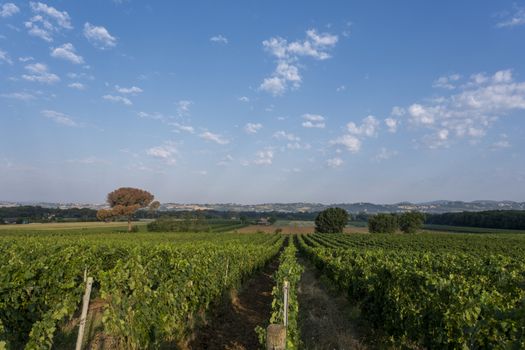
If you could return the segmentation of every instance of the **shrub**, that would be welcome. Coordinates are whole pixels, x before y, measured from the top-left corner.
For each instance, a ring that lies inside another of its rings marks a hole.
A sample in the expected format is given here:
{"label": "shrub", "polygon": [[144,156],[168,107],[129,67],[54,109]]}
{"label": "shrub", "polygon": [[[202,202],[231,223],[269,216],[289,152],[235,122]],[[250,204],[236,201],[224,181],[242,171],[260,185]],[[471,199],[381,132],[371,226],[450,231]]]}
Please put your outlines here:
{"label": "shrub", "polygon": [[346,210],[339,208],[329,208],[324,210],[318,214],[315,220],[315,232],[322,233],[342,233],[344,228],[348,222],[349,216]]}
{"label": "shrub", "polygon": [[370,233],[394,233],[399,229],[398,219],[397,215],[393,214],[386,214],[382,213],[380,214],[373,215],[368,218],[368,228]]}
{"label": "shrub", "polygon": [[399,226],[401,230],[405,233],[415,233],[422,228],[425,218],[424,214],[420,212],[405,212],[399,216]]}
{"label": "shrub", "polygon": [[166,218],[160,218],[148,224],[147,227],[148,231],[157,232],[206,232],[210,231],[210,227],[203,219],[186,218],[182,220],[178,219]]}

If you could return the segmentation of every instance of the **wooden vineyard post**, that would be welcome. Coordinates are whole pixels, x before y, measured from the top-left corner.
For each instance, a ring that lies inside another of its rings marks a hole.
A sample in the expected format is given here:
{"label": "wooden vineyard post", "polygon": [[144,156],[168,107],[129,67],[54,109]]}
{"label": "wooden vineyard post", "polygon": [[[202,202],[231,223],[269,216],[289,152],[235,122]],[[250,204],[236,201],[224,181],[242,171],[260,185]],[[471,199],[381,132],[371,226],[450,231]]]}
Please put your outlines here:
{"label": "wooden vineyard post", "polygon": [[286,350],[286,340],[288,320],[288,305],[289,287],[289,283],[286,279],[283,284],[283,325],[279,324],[270,324],[267,329],[266,338],[267,350]]}
{"label": "wooden vineyard post", "polygon": [[266,340],[267,350],[286,350],[286,329],[283,325],[277,324],[270,324],[267,329]]}
{"label": "wooden vineyard post", "polygon": [[284,306],[283,314],[283,318],[284,326],[287,327],[288,325],[288,298],[289,286],[289,282],[286,280],[285,279],[283,286]]}
{"label": "wooden vineyard post", "polygon": [[89,304],[91,291],[93,282],[93,278],[88,276],[87,280],[85,293],[83,299],[83,303],[81,316],[78,335],[76,345],[76,350],[81,350],[83,337],[86,321]]}
{"label": "wooden vineyard post", "polygon": [[229,265],[229,259],[228,257],[226,264],[226,269],[225,274],[224,283],[227,284],[228,273]]}

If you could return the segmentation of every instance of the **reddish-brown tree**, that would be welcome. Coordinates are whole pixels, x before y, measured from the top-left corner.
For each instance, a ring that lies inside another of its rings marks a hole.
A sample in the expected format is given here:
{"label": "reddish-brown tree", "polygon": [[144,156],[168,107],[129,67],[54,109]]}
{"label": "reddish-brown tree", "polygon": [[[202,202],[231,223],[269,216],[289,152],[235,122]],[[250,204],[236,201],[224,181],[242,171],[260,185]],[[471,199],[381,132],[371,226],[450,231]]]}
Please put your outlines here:
{"label": "reddish-brown tree", "polygon": [[147,191],[135,188],[126,187],[122,187],[108,194],[107,201],[111,208],[110,210],[102,209],[97,212],[97,218],[100,220],[106,220],[113,217],[123,216],[128,218],[128,232],[130,232],[132,228],[131,222],[133,215],[138,209],[147,207],[153,204],[154,208],[158,206],[157,202],[152,203],[154,196]]}

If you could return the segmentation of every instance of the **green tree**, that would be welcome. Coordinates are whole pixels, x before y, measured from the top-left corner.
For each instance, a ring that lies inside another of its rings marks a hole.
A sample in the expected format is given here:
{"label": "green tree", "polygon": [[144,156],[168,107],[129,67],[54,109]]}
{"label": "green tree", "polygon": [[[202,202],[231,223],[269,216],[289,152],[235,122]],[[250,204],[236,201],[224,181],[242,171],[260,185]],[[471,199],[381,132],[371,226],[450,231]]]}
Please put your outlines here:
{"label": "green tree", "polygon": [[317,216],[315,220],[315,232],[322,233],[342,233],[344,228],[348,222],[349,216],[347,211],[341,208],[329,208],[320,212]]}
{"label": "green tree", "polygon": [[242,214],[241,214],[239,218],[242,224],[247,224],[249,220],[247,216]]}
{"label": "green tree", "polygon": [[116,190],[108,194],[107,201],[111,209],[102,209],[97,212],[97,218],[100,220],[108,220],[114,217],[126,217],[128,222],[128,232],[132,231],[131,221],[134,213],[139,209],[148,207],[152,203],[154,196],[150,193],[144,190],[138,189],[136,188],[124,187]]}
{"label": "green tree", "polygon": [[399,228],[405,233],[415,233],[422,228],[423,224],[425,220],[425,216],[423,213],[415,211],[416,212],[405,212],[399,216]]}
{"label": "green tree", "polygon": [[368,228],[370,233],[394,233],[398,230],[399,226],[398,222],[398,218],[396,214],[389,214],[382,213],[374,215],[368,217]]}

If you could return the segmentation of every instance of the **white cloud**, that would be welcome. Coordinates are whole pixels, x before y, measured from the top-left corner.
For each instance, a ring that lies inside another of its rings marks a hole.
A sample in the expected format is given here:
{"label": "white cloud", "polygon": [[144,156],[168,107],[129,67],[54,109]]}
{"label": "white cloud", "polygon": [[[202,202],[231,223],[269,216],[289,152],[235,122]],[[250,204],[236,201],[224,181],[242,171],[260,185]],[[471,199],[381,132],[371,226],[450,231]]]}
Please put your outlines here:
{"label": "white cloud", "polygon": [[69,72],[71,73],[67,73],[67,77],[71,79],[82,79],[91,80],[95,80],[94,76],[81,72],[83,73],[77,73]]}
{"label": "white cloud", "polygon": [[59,11],[56,9],[43,3],[37,2],[30,2],[30,7],[33,12],[43,14],[55,20],[59,26],[68,29],[72,29],[71,20],[69,14],[65,11]]}
{"label": "white cloud", "polygon": [[2,61],[7,63],[11,65],[13,64],[13,62],[9,56],[8,53],[2,50],[0,50],[0,64]]}
{"label": "white cloud", "polygon": [[314,114],[305,114],[301,117],[305,120],[302,124],[303,127],[308,128],[325,128],[325,119],[323,116]]}
{"label": "white cloud", "polygon": [[499,149],[510,148],[511,146],[510,142],[507,140],[502,140],[495,142],[493,145],[493,149]]}
{"label": "white cloud", "polygon": [[456,86],[454,85],[457,81],[461,79],[461,76],[458,74],[451,74],[453,75],[439,77],[437,80],[435,80],[432,86],[435,88],[442,88],[451,90],[456,88]]}
{"label": "white cloud", "polygon": [[263,46],[266,51],[276,58],[277,65],[274,71],[270,77],[265,78],[259,87],[259,89],[270,93],[275,96],[282,95],[288,88],[295,89],[300,87],[302,80],[299,70],[300,64],[300,59],[304,57],[310,57],[319,60],[324,60],[331,57],[329,52],[336,44],[338,40],[337,36],[332,34],[324,33],[319,34],[315,29],[311,29],[306,32],[306,38],[301,41],[297,41],[289,42],[285,39],[278,37],[274,37],[267,40],[263,41]]}
{"label": "white cloud", "polygon": [[[141,111],[137,113],[140,118],[150,119],[164,121],[166,118],[163,114],[159,113],[149,113]],[[170,123],[169,125],[171,125]]]}
{"label": "white cloud", "polygon": [[511,145],[508,139],[508,135],[504,134],[501,134],[500,136],[500,140],[497,141],[492,144],[492,150],[496,150],[510,148],[511,146]]}
{"label": "white cloud", "polygon": [[344,29],[342,33],[343,37],[349,37],[351,34],[351,30],[352,22],[347,22],[346,24],[346,28]]}
{"label": "white cloud", "polygon": [[108,165],[112,163],[108,161],[95,156],[89,156],[84,158],[78,159],[71,159],[66,161],[69,163],[75,163],[89,165],[99,164]]}
{"label": "white cloud", "polygon": [[270,77],[264,79],[260,86],[260,89],[264,91],[268,92],[276,96],[281,95],[285,92],[286,88],[286,81],[283,79],[279,77]]}
{"label": "white cloud", "polygon": [[262,124],[258,123],[247,123],[244,128],[244,131],[249,134],[254,134],[256,133],[263,127]]}
{"label": "white cloud", "polygon": [[343,160],[341,158],[337,157],[326,160],[329,167],[335,168],[339,167],[343,164]]}
{"label": "white cloud", "polygon": [[[30,35],[38,37],[48,42],[49,42],[53,41],[52,37],[52,33],[50,31],[42,29],[38,24],[38,22],[44,22],[43,17],[41,16],[35,16],[29,21],[25,22],[25,25],[28,30],[28,32]],[[50,24],[46,20],[45,24]]]}
{"label": "white cloud", "polygon": [[492,78],[495,83],[507,83],[512,81],[512,71],[510,70],[501,70],[503,71],[498,71],[494,74]]}
{"label": "white cloud", "polygon": [[489,127],[501,117],[518,110],[525,110],[525,82],[518,82],[513,78],[511,70],[503,70],[495,72],[492,76],[481,73],[472,75],[468,81],[458,86],[453,94],[432,100],[424,104],[420,103],[414,103],[407,109],[410,120],[414,126],[429,129],[431,133],[423,137],[423,141],[429,148],[448,147],[454,138],[469,138],[475,141],[485,135]]}
{"label": "white cloud", "polygon": [[287,143],[286,148],[292,150],[307,150],[311,148],[311,145],[307,143],[303,144],[302,144],[298,142],[289,142],[291,143]]}
{"label": "white cloud", "polygon": [[86,39],[95,47],[99,49],[105,49],[115,47],[117,39],[111,35],[105,27],[101,26],[95,26],[87,22],[84,25],[84,30],[83,32]]}
{"label": "white cloud", "polygon": [[257,151],[256,156],[252,163],[258,165],[271,165],[273,161],[274,155],[274,154],[273,150],[268,149],[266,150]]}
{"label": "white cloud", "polygon": [[175,127],[175,132],[180,132],[182,131],[187,132],[193,134],[195,131],[193,127],[189,125],[184,125],[177,123],[167,123],[170,125],[174,127]]}
{"label": "white cloud", "polygon": [[75,82],[68,84],[68,87],[79,90],[83,90],[85,89],[85,85],[79,82]]}
{"label": "white cloud", "polygon": [[382,147],[379,152],[374,158],[375,161],[378,161],[387,160],[398,155],[398,151],[392,150],[388,150],[387,148],[383,147]]}
{"label": "white cloud", "polygon": [[273,134],[273,138],[275,138],[279,140],[284,140],[289,142],[286,144],[286,148],[290,150],[307,150],[311,148],[311,145],[307,143],[302,144],[301,142],[300,144],[301,138],[291,133],[287,133],[286,131],[278,131]]}
{"label": "white cloud", "polygon": [[115,87],[116,91],[122,94],[130,94],[135,95],[139,93],[141,93],[144,91],[140,88],[135,86],[128,88],[121,87],[117,85]]}
{"label": "white cloud", "polygon": [[388,127],[388,131],[391,133],[395,133],[397,130],[399,122],[398,120],[391,118],[386,118],[384,121],[387,127]]}
{"label": "white cloud", "polygon": [[292,141],[300,141],[300,138],[291,133],[288,133],[284,131],[278,131],[273,134],[273,136],[274,138],[283,140]]}
{"label": "white cloud", "polygon": [[223,44],[228,44],[228,39],[222,35],[220,33],[219,35],[213,36],[210,39],[211,42]]}
{"label": "white cloud", "polygon": [[405,115],[406,114],[406,110],[403,108],[398,106],[394,106],[392,109],[391,114],[392,116],[401,117]]}
{"label": "white cloud", "polygon": [[44,40],[49,42],[53,41],[53,35],[63,29],[72,29],[71,20],[69,14],[65,11],[60,11],[43,3],[37,2],[30,2],[30,6],[31,10],[35,15],[23,24],[28,29],[28,33],[33,36],[39,37]]}
{"label": "white cloud", "polygon": [[449,131],[446,129],[442,129],[440,130],[436,130],[433,134],[425,135],[423,139],[423,143],[430,149],[445,148],[450,146],[449,137]]}
{"label": "white cloud", "polygon": [[193,104],[193,102],[189,100],[181,100],[176,103],[177,107],[177,113],[179,116],[180,117],[184,117],[190,115],[190,108]]}
{"label": "white cloud", "polygon": [[150,156],[161,160],[170,165],[176,165],[176,156],[178,152],[173,142],[166,142],[164,145],[153,147],[146,150],[146,154]]}
{"label": "white cloud", "polygon": [[361,141],[356,137],[352,135],[346,134],[347,135],[343,135],[336,139],[331,141],[331,144],[336,145],[340,145],[346,147],[346,149],[352,153],[358,153],[361,148]]}
{"label": "white cloud", "polygon": [[5,17],[9,17],[19,12],[20,11],[18,7],[15,4],[11,3],[4,3],[0,8],[0,17],[7,18]]}
{"label": "white cloud", "polygon": [[429,110],[424,106],[420,104],[412,104],[408,109],[409,114],[412,119],[413,122],[419,124],[427,125],[435,123],[434,122],[434,116],[435,110]]}
{"label": "white cloud", "polygon": [[35,99],[35,96],[31,94],[24,92],[15,92],[11,93],[5,93],[0,95],[0,96],[4,98],[15,99],[25,101],[27,101]]}
{"label": "white cloud", "polygon": [[205,140],[214,142],[221,145],[224,145],[229,143],[229,140],[226,139],[221,136],[221,135],[207,131],[202,133],[199,136],[203,139]]}
{"label": "white cloud", "polygon": [[361,149],[362,143],[362,139],[368,137],[372,137],[377,136],[377,131],[379,127],[380,123],[374,116],[369,115],[363,119],[361,125],[358,125],[354,122],[350,122],[346,125],[347,133],[329,142],[333,145],[339,145],[343,146],[352,153],[357,153]]}
{"label": "white cloud", "polygon": [[336,92],[341,92],[346,90],[346,86],[344,85],[340,85],[340,86],[336,88]]}
{"label": "white cloud", "polygon": [[525,8],[523,7],[519,7],[515,9],[515,13],[512,14],[497,24],[497,27],[501,28],[508,27],[513,27],[523,25],[525,25]]}
{"label": "white cloud", "polygon": [[34,58],[30,56],[26,56],[24,57],[19,57],[18,59],[19,61],[24,63],[30,61],[34,60]]}
{"label": "white cloud", "polygon": [[485,83],[489,80],[489,77],[484,73],[475,73],[477,74],[472,74],[470,78],[471,79],[471,83],[470,81],[469,85],[477,85]]}
{"label": "white cloud", "polygon": [[377,135],[377,130],[380,123],[374,116],[370,115],[362,120],[362,124],[359,126],[352,122],[347,123],[347,129],[349,133],[354,135],[371,137]]}
{"label": "white cloud", "polygon": [[51,110],[44,110],[40,112],[43,116],[52,120],[56,123],[70,127],[75,127],[79,126],[71,117],[63,113]]}
{"label": "white cloud", "polygon": [[52,57],[64,59],[69,61],[75,64],[83,64],[84,60],[82,56],[76,54],[74,46],[70,43],[67,43],[52,50],[51,55]]}
{"label": "white cloud", "polygon": [[104,99],[113,102],[117,102],[122,103],[126,105],[132,105],[132,103],[128,98],[121,96],[117,96],[108,94],[101,97]]}
{"label": "white cloud", "polygon": [[245,96],[242,96],[238,98],[239,101],[244,102],[250,102],[250,99],[249,98]]}
{"label": "white cloud", "polygon": [[229,164],[235,159],[229,154],[226,155],[226,156],[222,158],[218,163],[217,161],[217,165],[222,166],[224,166]]}
{"label": "white cloud", "polygon": [[30,64],[25,66],[25,68],[29,74],[22,75],[23,79],[34,82],[38,82],[48,84],[52,84],[60,81],[60,78],[55,74],[48,72],[48,68],[45,64],[41,63]]}

